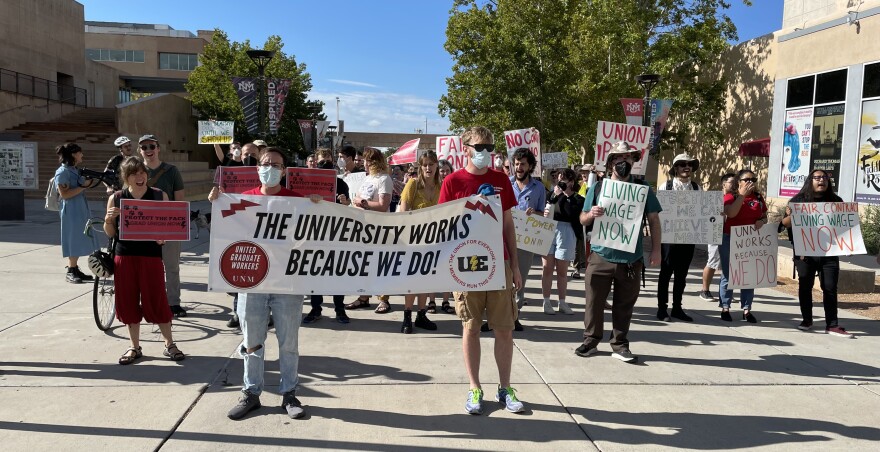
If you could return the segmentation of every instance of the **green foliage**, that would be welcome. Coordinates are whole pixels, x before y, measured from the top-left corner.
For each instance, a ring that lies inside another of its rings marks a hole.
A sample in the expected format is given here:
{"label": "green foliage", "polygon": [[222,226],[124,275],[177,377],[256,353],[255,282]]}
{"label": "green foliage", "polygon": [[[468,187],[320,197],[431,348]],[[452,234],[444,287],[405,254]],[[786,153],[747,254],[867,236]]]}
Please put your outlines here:
{"label": "green foliage", "polygon": [[863,210],[860,221],[861,230],[865,246],[869,255],[876,255],[880,250],[880,207],[872,206],[865,206]]}
{"label": "green foliage", "polygon": [[[599,0],[585,1],[547,0],[536,2],[505,0],[455,0],[450,14],[445,47],[453,59],[453,75],[447,79],[448,93],[440,98],[439,113],[450,118],[451,128],[458,130],[477,123],[497,132],[534,126],[540,130],[543,146],[567,138],[590,150],[594,144],[597,120],[624,121],[621,97],[643,98],[643,92],[633,78],[640,73],[659,73],[664,79],[652,92],[653,98],[670,98],[676,100],[662,144],[667,148],[682,149],[689,147],[688,139],[695,134],[704,137],[703,148],[716,147],[723,139],[717,119],[725,104],[726,81],[707,70],[737,36],[735,26],[723,12],[730,6],[726,0]],[[580,149],[560,145],[568,151],[573,161],[580,161]]]}
{"label": "green foliage", "polygon": [[[218,28],[214,33],[211,43],[207,45],[199,58],[200,64],[189,76],[186,87],[194,107],[199,113],[202,119],[235,120],[235,140],[246,142],[258,138],[249,134],[244,123],[244,115],[231,80],[234,76],[249,77],[259,76],[257,68],[247,55],[245,51],[253,49],[249,41],[239,42],[229,41],[227,34]],[[262,49],[276,51],[275,55],[265,70],[265,77],[291,79],[291,85],[285,104],[285,108],[277,136],[269,136],[265,139],[269,144],[284,147],[301,156],[305,154],[302,138],[296,119],[326,119],[321,112],[324,102],[307,100],[307,93],[312,87],[311,78],[304,63],[297,63],[294,56],[283,52],[283,44],[280,37],[273,35],[268,38]]]}

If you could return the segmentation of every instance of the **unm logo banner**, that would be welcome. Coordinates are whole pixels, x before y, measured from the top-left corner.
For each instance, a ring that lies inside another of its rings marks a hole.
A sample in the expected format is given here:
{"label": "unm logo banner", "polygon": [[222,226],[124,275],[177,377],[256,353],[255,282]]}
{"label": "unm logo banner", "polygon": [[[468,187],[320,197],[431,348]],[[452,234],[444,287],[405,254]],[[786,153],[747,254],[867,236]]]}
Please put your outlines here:
{"label": "unm logo banner", "polygon": [[208,290],[223,292],[276,293],[315,295],[355,295],[497,290],[505,288],[502,214],[499,197],[463,199],[420,210],[403,213],[382,213],[351,208],[328,202],[314,203],[308,199],[302,198],[222,194],[212,205],[211,257]]}
{"label": "unm logo banner", "polygon": [[250,134],[255,134],[258,130],[258,79],[249,77],[232,77],[232,81],[239,99],[244,114],[245,124]]}

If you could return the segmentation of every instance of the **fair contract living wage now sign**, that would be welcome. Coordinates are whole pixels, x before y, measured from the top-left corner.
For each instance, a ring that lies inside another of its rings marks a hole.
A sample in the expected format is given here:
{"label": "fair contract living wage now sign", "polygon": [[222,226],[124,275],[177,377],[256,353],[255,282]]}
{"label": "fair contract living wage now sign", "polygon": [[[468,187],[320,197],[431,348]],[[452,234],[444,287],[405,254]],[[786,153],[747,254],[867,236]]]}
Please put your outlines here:
{"label": "fair contract living wage now sign", "polygon": [[210,248],[209,290],[222,292],[275,293],[313,295],[339,295],[400,294],[457,291],[482,291],[506,289],[502,230],[503,217],[499,197],[473,197],[400,214],[365,211],[323,201],[315,203],[306,198],[222,194],[212,205],[212,230]]}
{"label": "fair contract living wage now sign", "polygon": [[756,230],[754,225],[740,226],[731,226],[730,231],[730,257],[728,287],[732,289],[747,289],[769,287],[776,287],[777,281],[778,223],[769,223],[762,226],[761,230]]}
{"label": "fair contract living wage now sign", "polygon": [[597,204],[605,209],[604,214],[594,220],[591,238],[591,245],[606,247],[632,253],[635,252],[641,230],[642,219],[649,190],[649,186],[638,184],[611,180],[606,178],[600,187],[601,191],[597,200]]}
{"label": "fair contract living wage now sign", "polygon": [[673,244],[721,244],[723,236],[723,193],[719,191],[666,190],[655,192],[663,209],[660,213],[662,243]]}
{"label": "fair contract living wage now sign", "polygon": [[789,203],[791,210],[792,239],[797,256],[842,256],[858,254],[867,254],[860,227],[860,221],[858,203],[852,202],[844,202],[838,203],[825,202],[821,203]]}
{"label": "fair contract living wage now sign", "polygon": [[514,209],[510,209],[515,226],[517,248],[543,256],[547,255],[555,238],[555,232],[557,228],[557,222],[551,219],[535,215],[527,215],[525,211]]}

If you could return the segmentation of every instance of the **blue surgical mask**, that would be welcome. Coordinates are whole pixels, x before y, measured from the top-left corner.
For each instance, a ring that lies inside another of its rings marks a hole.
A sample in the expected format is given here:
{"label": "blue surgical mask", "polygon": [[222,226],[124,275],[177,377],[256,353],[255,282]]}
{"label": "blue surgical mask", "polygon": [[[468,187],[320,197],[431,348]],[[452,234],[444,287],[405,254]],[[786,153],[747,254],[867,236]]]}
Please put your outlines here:
{"label": "blue surgical mask", "polygon": [[474,150],[472,158],[471,156],[471,161],[477,169],[482,169],[487,168],[492,158],[490,152],[487,150],[478,151]]}
{"label": "blue surgical mask", "polygon": [[258,166],[258,172],[259,178],[262,184],[271,187],[279,185],[281,178],[283,170],[269,166]]}

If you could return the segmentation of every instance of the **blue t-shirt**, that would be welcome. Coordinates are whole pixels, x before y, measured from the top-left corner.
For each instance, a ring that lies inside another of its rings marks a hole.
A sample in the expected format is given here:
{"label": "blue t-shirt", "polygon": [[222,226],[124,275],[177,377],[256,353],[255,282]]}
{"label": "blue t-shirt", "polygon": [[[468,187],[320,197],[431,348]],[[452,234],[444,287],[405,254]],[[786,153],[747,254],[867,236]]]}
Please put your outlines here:
{"label": "blue t-shirt", "polygon": [[518,204],[515,208],[524,211],[530,207],[538,212],[543,212],[546,202],[546,191],[542,183],[531,176],[528,183],[521,191],[514,177],[510,177],[513,192]]}
{"label": "blue t-shirt", "polygon": [[[643,259],[643,237],[640,231],[638,235],[638,239],[635,252],[631,253],[596,245],[591,245],[591,251],[598,254],[607,261],[612,263],[625,264],[633,263]],[[644,213],[658,213],[662,211],[662,208],[653,189],[649,187]],[[585,198],[586,202],[584,204],[583,211],[588,212],[594,204],[596,197],[595,191],[599,184],[597,183],[590,187]],[[633,183],[648,184],[641,183],[630,178],[628,182]]]}

